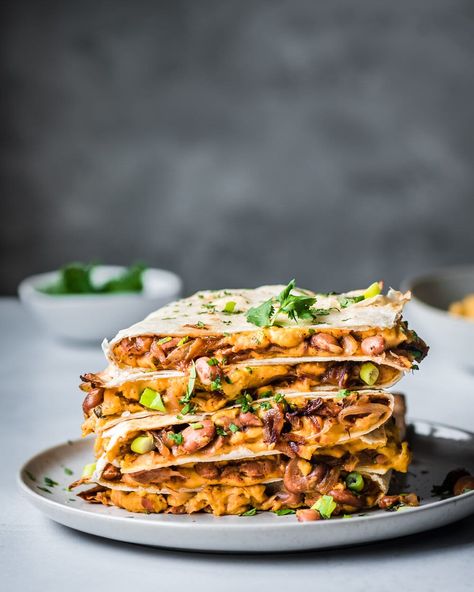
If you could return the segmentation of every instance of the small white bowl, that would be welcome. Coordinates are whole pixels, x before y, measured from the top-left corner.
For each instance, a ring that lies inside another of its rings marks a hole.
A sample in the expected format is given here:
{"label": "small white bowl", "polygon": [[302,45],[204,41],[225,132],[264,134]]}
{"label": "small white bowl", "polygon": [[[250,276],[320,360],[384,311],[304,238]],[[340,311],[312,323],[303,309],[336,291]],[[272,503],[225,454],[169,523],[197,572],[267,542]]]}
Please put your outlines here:
{"label": "small white bowl", "polygon": [[407,315],[412,326],[429,345],[433,354],[442,355],[444,359],[448,359],[456,364],[472,371],[474,367],[474,320],[451,314],[448,310],[450,304],[463,298],[468,294],[474,293],[474,266],[447,268],[406,280],[402,288],[412,290],[412,299],[407,308]]}
{"label": "small white bowl", "polygon": [[[45,273],[31,276],[22,281],[18,289],[20,299],[36,319],[50,334],[63,339],[80,342],[100,342],[105,338],[111,338],[121,329],[141,320],[152,311],[180,297],[182,288],[182,281],[175,273],[159,269],[147,269],[143,274],[143,291],[138,293],[87,294],[71,295],[53,295],[42,292],[37,289],[53,284],[59,278],[59,271]],[[92,282],[100,284],[118,275],[127,268],[120,266],[97,266],[92,273]]]}

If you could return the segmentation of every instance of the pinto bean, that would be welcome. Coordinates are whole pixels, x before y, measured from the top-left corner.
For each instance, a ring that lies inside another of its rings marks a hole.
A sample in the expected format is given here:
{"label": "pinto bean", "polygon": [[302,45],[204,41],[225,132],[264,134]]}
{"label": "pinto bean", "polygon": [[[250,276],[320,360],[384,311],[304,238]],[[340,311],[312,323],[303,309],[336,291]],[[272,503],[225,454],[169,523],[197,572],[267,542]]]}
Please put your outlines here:
{"label": "pinto bean", "polygon": [[336,338],[332,335],[324,333],[319,333],[312,336],[310,342],[311,346],[315,347],[321,350],[327,351],[334,354],[338,354],[342,353],[343,349],[339,344]]}
{"label": "pinto bean", "polygon": [[102,403],[104,396],[104,388],[95,388],[88,392],[83,402],[82,407],[83,411],[85,415],[89,415],[90,412],[93,408]]}
{"label": "pinto bean", "polygon": [[182,446],[185,451],[189,453],[193,453],[207,445],[214,438],[215,432],[215,427],[212,421],[208,420],[202,420],[202,429],[194,429],[191,425],[181,432],[183,438],[183,442]]}
{"label": "pinto bean", "polygon": [[378,355],[382,354],[385,349],[385,341],[383,337],[379,335],[368,337],[361,341],[361,348],[363,352],[367,355]]}
{"label": "pinto bean", "polygon": [[466,490],[474,490],[474,476],[467,475],[458,479],[455,483],[453,490],[454,495],[458,495],[462,494]]}
{"label": "pinto bean", "polygon": [[352,336],[350,335],[346,335],[342,337],[342,344],[343,350],[345,355],[350,356],[354,355],[356,352],[358,348],[358,343],[356,339]]}
{"label": "pinto bean", "polygon": [[386,495],[381,498],[378,502],[378,506],[382,509],[388,509],[398,504],[402,503],[409,506],[419,506],[419,499],[416,494],[412,493],[407,494],[399,495]]}
{"label": "pinto bean", "polygon": [[300,509],[296,511],[296,515],[298,522],[315,521],[320,520],[320,513],[315,510],[311,509],[307,508],[309,509]]}
{"label": "pinto bean", "polygon": [[319,482],[324,478],[327,468],[323,463],[317,464],[314,468],[313,466],[307,475],[303,475],[300,469],[300,460],[294,457],[287,465],[284,476],[284,485],[287,490],[292,493],[305,493],[316,489]]}
{"label": "pinto bean", "polygon": [[363,504],[362,500],[355,495],[346,490],[333,489],[329,492],[329,496],[330,494],[336,502],[356,508],[362,508]]}
{"label": "pinto bean", "polygon": [[200,381],[204,385],[210,385],[212,381],[216,380],[216,378],[222,374],[221,369],[216,365],[210,366],[208,363],[210,359],[209,357],[199,357],[195,363],[196,371]]}
{"label": "pinto bean", "polygon": [[102,477],[107,480],[116,480],[120,478],[121,476],[121,472],[119,468],[115,466],[110,463],[108,463],[104,469],[102,473]]}
{"label": "pinto bean", "polygon": [[303,499],[302,494],[297,494],[288,492],[283,489],[276,493],[275,498],[282,501],[286,506],[296,506],[301,504]]}
{"label": "pinto bean", "polygon": [[138,482],[143,484],[150,483],[160,483],[164,481],[176,480],[180,481],[185,480],[185,477],[177,470],[170,467],[157,468],[159,469],[144,470],[124,475],[123,480],[128,483]]}

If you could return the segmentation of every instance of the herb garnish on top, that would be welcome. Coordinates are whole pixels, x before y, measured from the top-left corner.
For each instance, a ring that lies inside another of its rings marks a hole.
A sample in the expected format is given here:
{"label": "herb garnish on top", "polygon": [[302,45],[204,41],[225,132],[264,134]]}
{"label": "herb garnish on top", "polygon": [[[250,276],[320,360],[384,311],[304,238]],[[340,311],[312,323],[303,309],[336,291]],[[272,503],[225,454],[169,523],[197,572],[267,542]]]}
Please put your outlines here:
{"label": "herb garnish on top", "polygon": [[[297,322],[299,320],[308,320],[315,321],[318,317],[329,315],[332,309],[328,309],[314,308],[313,306],[316,302],[318,296],[310,296],[303,294],[292,294],[292,290],[296,287],[294,278],[278,295],[267,300],[258,306],[250,308],[246,317],[248,322],[261,327],[267,327],[278,325],[276,317],[280,314],[286,314],[290,320]],[[340,309],[336,308],[334,310],[340,310],[354,304],[375,296],[381,292],[382,284],[378,282],[374,282],[361,296],[340,296],[339,301]]]}

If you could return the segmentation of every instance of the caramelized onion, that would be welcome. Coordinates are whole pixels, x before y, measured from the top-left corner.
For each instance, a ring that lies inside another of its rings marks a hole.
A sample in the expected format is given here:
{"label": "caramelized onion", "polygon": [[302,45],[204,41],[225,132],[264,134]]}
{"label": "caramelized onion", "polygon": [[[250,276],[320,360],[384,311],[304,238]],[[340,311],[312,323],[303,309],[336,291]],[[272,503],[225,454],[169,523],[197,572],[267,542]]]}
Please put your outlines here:
{"label": "caramelized onion", "polygon": [[265,414],[263,419],[264,423],[264,439],[265,443],[269,444],[273,444],[277,442],[281,434],[283,427],[284,423],[284,419],[283,415],[281,411],[278,407],[274,407]]}
{"label": "caramelized onion", "polygon": [[342,409],[339,413],[338,418],[341,422],[348,416],[363,415],[380,415],[385,414],[389,410],[388,405],[379,404],[375,403],[368,403],[360,405],[355,404]]}

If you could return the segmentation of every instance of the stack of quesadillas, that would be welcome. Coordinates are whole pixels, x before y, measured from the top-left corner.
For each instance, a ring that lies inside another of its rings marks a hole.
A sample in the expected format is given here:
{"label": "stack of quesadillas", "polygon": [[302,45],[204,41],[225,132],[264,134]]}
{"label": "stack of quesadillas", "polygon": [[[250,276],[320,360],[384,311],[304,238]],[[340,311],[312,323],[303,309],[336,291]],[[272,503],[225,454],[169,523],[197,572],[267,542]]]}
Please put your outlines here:
{"label": "stack of quesadillas", "polygon": [[386,391],[426,355],[427,346],[401,318],[402,309],[410,295],[391,290],[383,296],[380,284],[343,294],[319,294],[296,288],[292,282],[286,286],[266,286],[255,289],[205,291],[171,304],[149,315],[145,320],[121,332],[103,348],[110,366],[99,374],[84,374],[81,387],[85,392],[83,434],[95,433],[95,462],[86,466],[79,484],[92,483],[96,486],[80,494],[84,499],[137,512],[252,514],[261,509],[283,514],[298,512],[302,519],[326,518],[376,506],[386,496],[392,470],[406,472],[411,457],[404,436],[404,398]]}

